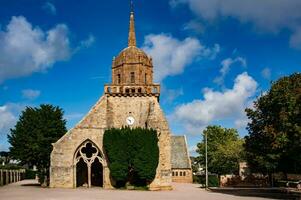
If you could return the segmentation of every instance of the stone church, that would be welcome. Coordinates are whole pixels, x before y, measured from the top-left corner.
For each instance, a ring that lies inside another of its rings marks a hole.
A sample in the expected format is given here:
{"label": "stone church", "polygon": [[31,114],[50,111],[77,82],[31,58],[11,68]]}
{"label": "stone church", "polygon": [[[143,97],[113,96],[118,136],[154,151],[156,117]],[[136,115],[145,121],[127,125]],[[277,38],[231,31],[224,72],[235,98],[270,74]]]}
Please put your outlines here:
{"label": "stone church", "polygon": [[[112,188],[113,183],[110,177],[110,173],[103,143],[103,135],[106,129],[113,128],[120,128],[123,126],[153,128],[157,130],[159,140],[158,144],[159,148],[159,163],[156,172],[155,180],[148,186],[152,190],[170,190],[173,177],[177,171],[185,170],[185,175],[181,172],[182,178],[188,182],[192,182],[192,177],[190,161],[187,150],[186,140],[179,138],[173,144],[176,145],[172,150],[172,138],[167,121],[159,105],[160,89],[160,85],[153,82],[153,68],[152,59],[144,52],[140,49],[136,47],[136,40],[133,10],[130,15],[130,24],[128,42],[128,47],[122,50],[116,58],[114,56],[112,67],[112,83],[104,85],[104,94],[84,118],[53,145],[53,150],[51,154],[50,179],[50,187],[68,188],[99,186],[105,188]],[[173,159],[176,166],[172,172],[172,152],[174,153]]]}

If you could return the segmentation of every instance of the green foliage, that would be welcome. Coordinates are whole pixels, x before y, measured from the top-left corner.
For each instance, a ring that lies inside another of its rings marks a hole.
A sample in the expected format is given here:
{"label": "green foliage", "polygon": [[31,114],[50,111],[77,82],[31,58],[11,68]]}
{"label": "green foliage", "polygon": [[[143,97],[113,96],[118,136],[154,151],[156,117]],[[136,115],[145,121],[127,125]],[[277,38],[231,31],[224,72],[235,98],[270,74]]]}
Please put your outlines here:
{"label": "green foliage", "polygon": [[[219,187],[219,179],[217,175],[208,175],[208,187]],[[206,176],[204,175],[194,175],[193,178],[193,182],[196,183],[201,184],[205,186],[206,182]]]}
{"label": "green foliage", "polygon": [[0,165],[0,169],[11,170],[23,169],[24,168],[16,164],[7,164],[5,165]]}
{"label": "green foliage", "polygon": [[26,169],[25,174],[25,179],[35,179],[36,175],[36,171],[30,170],[31,169]]}
{"label": "green foliage", "polygon": [[22,165],[25,164],[31,167],[35,165],[40,173],[47,177],[49,176],[50,156],[52,149],[51,143],[54,143],[66,133],[66,122],[63,118],[63,111],[59,107],[55,107],[51,105],[42,105],[38,108],[27,107],[21,114],[19,120],[14,128],[8,136],[8,140],[11,145],[10,150],[10,155],[15,159],[20,161]]}
{"label": "green foliage", "polygon": [[252,171],[266,173],[270,173],[278,171],[286,173],[301,173],[301,158],[300,154],[301,150],[301,74],[297,73],[290,76],[281,78],[272,84],[271,88],[267,93],[260,96],[254,103],[254,109],[248,108],[246,111],[247,115],[251,122],[248,125],[249,134],[246,138],[245,146],[247,159]]}
{"label": "green foliage", "polygon": [[113,128],[105,131],[104,138],[104,147],[106,151],[109,161],[109,166],[112,178],[117,182],[116,186],[120,187],[124,186],[126,182],[136,185],[144,185],[153,180],[156,174],[156,170],[158,163],[159,155],[158,140],[156,131],[151,129],[147,129],[137,128],[133,129],[126,127],[127,128],[117,129]]}
{"label": "green foliage", "polygon": [[[243,140],[239,138],[238,133],[236,129],[231,129],[223,128],[220,126],[209,126],[203,131],[204,135],[207,135],[208,169],[209,172],[219,174],[217,175],[230,174],[237,174],[239,167],[239,163],[243,158]],[[197,145],[198,148],[196,152],[200,154],[197,159],[201,165],[205,166],[205,138],[203,138],[203,141]]]}

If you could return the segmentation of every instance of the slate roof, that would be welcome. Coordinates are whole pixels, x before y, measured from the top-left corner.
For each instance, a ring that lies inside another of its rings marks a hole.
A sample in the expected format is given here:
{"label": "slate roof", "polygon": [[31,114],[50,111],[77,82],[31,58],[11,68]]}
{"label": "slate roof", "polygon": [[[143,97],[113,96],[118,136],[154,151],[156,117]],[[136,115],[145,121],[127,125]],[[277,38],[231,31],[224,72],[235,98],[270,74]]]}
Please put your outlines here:
{"label": "slate roof", "polygon": [[189,155],[188,153],[186,140],[185,136],[171,136],[171,165],[172,169],[184,169],[191,168],[191,165]]}

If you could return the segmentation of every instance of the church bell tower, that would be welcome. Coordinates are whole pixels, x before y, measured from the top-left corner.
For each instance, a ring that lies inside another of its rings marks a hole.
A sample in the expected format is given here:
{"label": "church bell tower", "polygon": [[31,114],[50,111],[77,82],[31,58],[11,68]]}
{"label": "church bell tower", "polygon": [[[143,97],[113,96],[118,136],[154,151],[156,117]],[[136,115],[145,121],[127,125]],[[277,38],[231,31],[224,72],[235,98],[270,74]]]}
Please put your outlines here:
{"label": "church bell tower", "polygon": [[150,57],[143,51],[136,46],[135,22],[134,17],[134,12],[132,8],[130,15],[129,31],[128,42],[128,46],[120,52],[118,56],[113,58],[112,71],[112,84],[106,84],[104,90],[106,95],[119,96],[156,96],[159,101],[160,93],[160,85],[153,83],[153,67],[152,58]]}

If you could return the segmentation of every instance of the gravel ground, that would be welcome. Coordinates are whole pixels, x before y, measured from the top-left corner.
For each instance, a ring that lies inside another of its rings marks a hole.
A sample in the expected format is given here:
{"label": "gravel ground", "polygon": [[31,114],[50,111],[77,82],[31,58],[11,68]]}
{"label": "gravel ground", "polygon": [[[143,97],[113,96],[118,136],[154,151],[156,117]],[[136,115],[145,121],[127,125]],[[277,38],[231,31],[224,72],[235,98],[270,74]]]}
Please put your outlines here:
{"label": "gravel ground", "polygon": [[16,183],[11,184],[6,186],[0,187],[0,199],[11,200],[43,200],[41,199],[50,200],[95,200],[105,199],[110,200],[133,200],[137,199],[150,200],[198,200],[204,199],[209,200],[231,200],[242,199],[244,200],[263,199],[267,200],[267,198],[245,197],[225,194],[209,192],[199,188],[198,189],[199,185],[193,184],[177,184],[179,183],[173,185],[174,190],[170,191],[137,191],[115,190],[105,190],[98,188],[84,189],[86,188],[70,189],[57,189],[43,188],[34,185],[37,183],[35,180],[23,180],[23,181]]}

